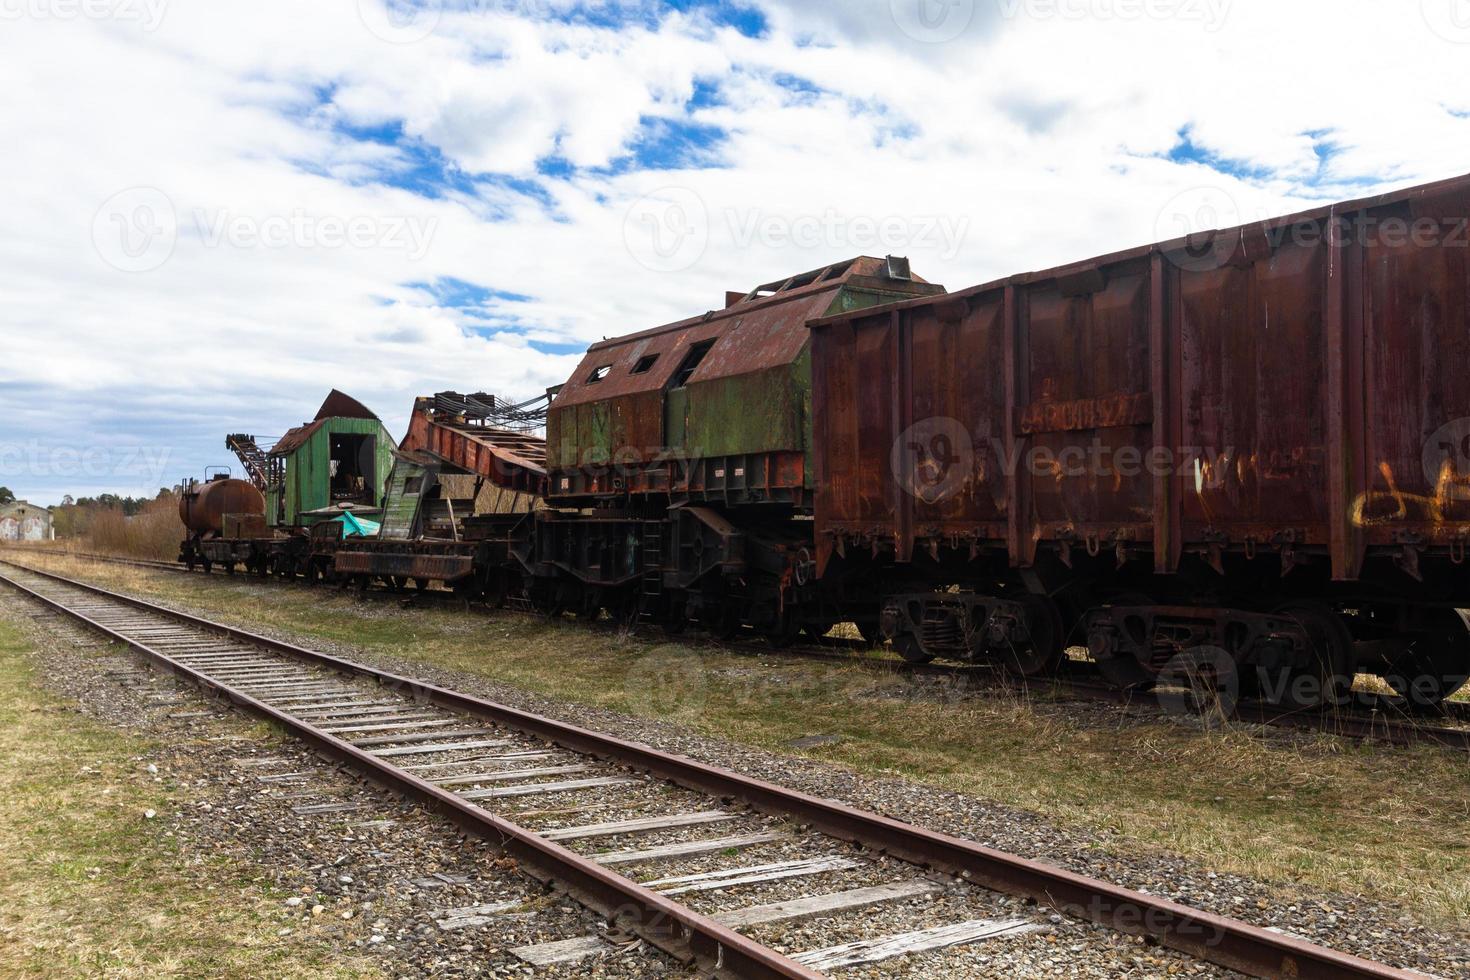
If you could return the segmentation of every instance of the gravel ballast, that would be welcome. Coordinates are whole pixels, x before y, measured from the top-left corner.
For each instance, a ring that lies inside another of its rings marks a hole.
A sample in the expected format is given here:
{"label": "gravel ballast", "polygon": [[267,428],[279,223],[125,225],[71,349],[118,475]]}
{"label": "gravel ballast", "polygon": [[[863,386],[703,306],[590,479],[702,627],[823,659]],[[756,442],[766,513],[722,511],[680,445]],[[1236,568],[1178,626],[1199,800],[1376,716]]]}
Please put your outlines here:
{"label": "gravel ballast", "polygon": [[[464,840],[415,808],[392,800],[289,744],[248,733],[255,726],[186,692],[164,705],[155,698],[170,682],[109,677],[60,630],[45,620],[35,628],[53,683],[92,713],[134,730],[185,735],[191,751],[173,750],[168,778],[215,786],[222,795],[173,816],[178,836],[218,847],[221,820],[199,816],[228,812],[229,845],[271,868],[296,905],[283,905],[281,929],[316,929],[328,940],[385,957],[396,975],[519,974],[528,969],[505,952],[512,946],[592,934],[596,917],[547,895],[476,842]],[[1129,853],[1117,842],[1080,837],[1026,812],[903,780],[871,777],[825,763],[760,751],[669,725],[529,694],[470,675],[242,623],[247,628],[526,710],[576,723],[1104,879],[1283,931],[1349,952],[1442,976],[1470,975],[1470,950],[1463,937],[1431,934],[1403,911],[1348,896],[1307,894],[1291,886],[1219,874],[1167,855]],[[867,909],[838,942],[979,917],[1030,917],[1045,926],[1036,932],[843,972],[844,976],[1219,976],[1228,973],[1131,939],[972,888],[938,900]],[[638,787],[649,799],[609,795],[586,810],[548,818],[523,815],[574,802],[571,797],[508,803],[497,811],[536,828],[700,807],[696,799],[669,801],[661,787]],[[904,877],[880,862],[823,879],[823,888],[796,880],[688,897],[690,906],[709,912]],[[606,958],[537,975],[682,976],[682,969],[645,949],[633,948]],[[524,908],[471,929],[445,932],[433,923],[435,910],[514,900]],[[757,928],[751,936],[793,953],[833,941],[821,921]],[[752,864],[813,855],[793,844],[752,849],[742,862]],[[644,879],[722,866],[707,858],[630,873]],[[293,808],[338,802],[360,809],[303,816]],[[0,612],[25,622],[30,606],[7,598]],[[687,838],[670,832],[636,838],[639,847]],[[609,837],[577,850],[617,849],[629,842]],[[260,782],[260,776],[308,773],[301,781]],[[256,767],[240,761],[262,755],[282,761]],[[413,884],[436,872],[455,883]],[[744,816],[729,832],[746,832],[756,824]]]}

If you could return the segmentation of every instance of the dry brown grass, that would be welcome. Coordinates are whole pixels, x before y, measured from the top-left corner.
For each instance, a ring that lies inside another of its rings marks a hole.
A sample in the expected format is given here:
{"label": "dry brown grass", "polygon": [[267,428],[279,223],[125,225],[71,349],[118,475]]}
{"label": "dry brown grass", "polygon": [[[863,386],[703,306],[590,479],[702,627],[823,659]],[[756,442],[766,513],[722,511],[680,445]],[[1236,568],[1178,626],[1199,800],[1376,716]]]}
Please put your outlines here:
{"label": "dry brown grass", "polygon": [[[1109,848],[1169,851],[1222,871],[1399,901],[1439,925],[1464,929],[1470,912],[1470,756],[1448,750],[1385,748],[1329,737],[1263,737],[1250,730],[1203,731],[1172,722],[1129,719],[1112,712],[1081,713],[1020,695],[952,697],[924,682],[865,669],[734,653],[700,641],[669,643],[656,632],[631,637],[523,615],[483,616],[356,601],[331,591],[286,589],[68,562],[71,574],[199,607],[226,621],[275,627],[467,672],[557,698],[677,722],[697,730],[787,754],[811,755],[870,773],[891,773],[1027,809],[1083,833],[1109,832]],[[813,734],[838,735],[841,741],[796,753],[791,741]]]}
{"label": "dry brown grass", "polygon": [[172,497],[164,497],[153,501],[133,517],[126,517],[118,509],[104,509],[95,514],[78,542],[84,549],[131,557],[160,560],[172,560],[178,556],[180,542],[186,532],[178,516],[178,501]]}
{"label": "dry brown grass", "polygon": [[249,871],[219,859],[186,858],[166,834],[167,819],[146,820],[145,809],[165,815],[184,801],[183,790],[150,780],[141,761],[151,743],[84,718],[38,688],[29,645],[15,626],[0,619],[0,794],[0,977],[344,977],[364,974],[333,965],[322,948],[277,938],[270,914],[278,905]]}

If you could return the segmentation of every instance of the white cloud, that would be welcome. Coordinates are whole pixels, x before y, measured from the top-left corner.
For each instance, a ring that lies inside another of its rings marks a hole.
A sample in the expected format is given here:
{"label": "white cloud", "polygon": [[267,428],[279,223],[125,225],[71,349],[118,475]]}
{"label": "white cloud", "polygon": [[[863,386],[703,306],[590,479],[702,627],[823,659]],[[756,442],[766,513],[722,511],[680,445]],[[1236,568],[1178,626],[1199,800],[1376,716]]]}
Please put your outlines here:
{"label": "white cloud", "polygon": [[[0,327],[0,445],[36,438],[86,444],[130,437],[177,442],[179,472],[219,460],[213,447],[226,428],[281,429],[309,414],[328,386],[348,389],[400,426],[414,395],[453,386],[526,394],[564,379],[576,357],[530,346],[581,344],[718,306],[724,293],[865,251],[908,251],[919,274],[955,287],[1152,240],[1179,194],[1211,187],[1246,219],[1463,171],[1470,131],[1465,91],[1468,46],[1435,30],[1414,3],[1241,0],[976,0],[955,39],[934,44],[970,0],[876,0],[823,6],[766,0],[767,32],[751,39],[709,17],[638,3],[600,5],[590,21],[533,20],[516,11],[571,11],[570,1],[449,3],[417,43],[389,44],[365,25],[357,0],[229,5],[173,0],[157,20],[62,18],[41,0],[0,8],[0,73],[7,152],[0,156]],[[163,192],[177,226],[171,253],[159,267],[128,274],[108,264],[92,240],[99,208],[117,193],[142,186]],[[643,195],[673,186],[697,197],[702,247],[693,264],[668,274],[649,270],[626,245],[628,211]],[[628,156],[653,121],[665,135],[690,122],[726,130],[715,165],[641,170]],[[448,277],[527,299],[496,297],[474,312],[442,308],[414,285]],[[455,177],[431,195],[391,184],[440,159]],[[60,480],[22,471],[0,480],[43,500],[64,492]],[[395,222],[433,230],[424,252],[395,247],[384,229]],[[229,232],[222,217],[258,231],[292,225],[274,245]],[[1167,160],[1186,131],[1204,161]],[[338,225],[368,229],[355,246],[320,233]],[[352,134],[399,127],[403,145]],[[551,155],[571,170],[544,177],[536,165]],[[1122,16],[1130,9],[1177,11],[1177,17]],[[33,408],[48,403],[81,408],[72,416]],[[697,90],[717,93],[698,108],[684,108]],[[640,13],[618,27],[618,10]]]}

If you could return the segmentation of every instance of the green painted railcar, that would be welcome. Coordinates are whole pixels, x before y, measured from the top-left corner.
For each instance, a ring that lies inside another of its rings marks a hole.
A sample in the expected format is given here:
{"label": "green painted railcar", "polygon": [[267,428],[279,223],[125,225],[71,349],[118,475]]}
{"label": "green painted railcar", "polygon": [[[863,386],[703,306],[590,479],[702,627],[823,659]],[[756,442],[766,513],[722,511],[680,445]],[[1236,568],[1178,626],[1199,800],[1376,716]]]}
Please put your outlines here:
{"label": "green painted railcar", "polygon": [[313,421],[292,429],[268,452],[269,474],[267,481],[267,515],[273,528],[305,527],[336,516],[346,508],[369,518],[382,508],[385,485],[393,464],[394,439],[379,419],[362,404],[335,389],[327,398]]}

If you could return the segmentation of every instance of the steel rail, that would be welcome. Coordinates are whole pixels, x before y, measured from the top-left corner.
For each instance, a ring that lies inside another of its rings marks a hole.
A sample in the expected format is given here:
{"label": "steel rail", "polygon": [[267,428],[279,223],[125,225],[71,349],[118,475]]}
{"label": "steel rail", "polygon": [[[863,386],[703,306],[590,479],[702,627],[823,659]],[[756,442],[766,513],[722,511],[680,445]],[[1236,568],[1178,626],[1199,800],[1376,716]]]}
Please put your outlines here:
{"label": "steel rail", "polygon": [[[798,818],[820,832],[943,872],[995,891],[1029,899],[1060,912],[1130,934],[1143,935],[1196,958],[1254,976],[1330,980],[1345,978],[1411,980],[1416,974],[1066,870],[827,800],[646,746],[214,622],[54,574],[26,568],[28,572],[98,595],[343,673],[361,676],[434,705],[474,715],[576,752],[602,758],[712,796],[740,800],[759,811]],[[433,802],[452,817],[480,822],[484,813],[415,778],[395,771],[390,778],[407,792]],[[665,918],[639,922],[666,943],[673,922],[688,928],[703,924],[681,907],[656,908]],[[489,825],[519,849],[537,856],[548,846],[513,825],[498,820]],[[609,887],[627,887],[598,869],[586,868],[578,879],[596,901]],[[322,732],[314,732],[314,743],[355,761],[364,754]],[[650,893],[636,907],[654,913],[657,897]],[[245,705],[277,716],[281,713],[246,697]],[[690,943],[697,955],[710,956],[713,950]],[[694,938],[714,942],[707,933],[696,933]]]}
{"label": "steel rail", "polygon": [[[42,603],[135,650],[147,660],[229,700],[236,705],[273,722],[323,754],[343,762],[379,784],[421,802],[519,862],[532,877],[555,886],[611,922],[686,963],[695,963],[706,975],[755,980],[820,980],[824,975],[585,858],[466,801],[448,791],[380,759],[314,725],[232,687],[74,609],[1,573],[0,579]],[[360,676],[375,676],[370,669],[197,618],[56,575],[27,568],[27,572],[127,605],[277,652]],[[399,690],[438,691],[391,675],[380,675],[380,683]]]}

